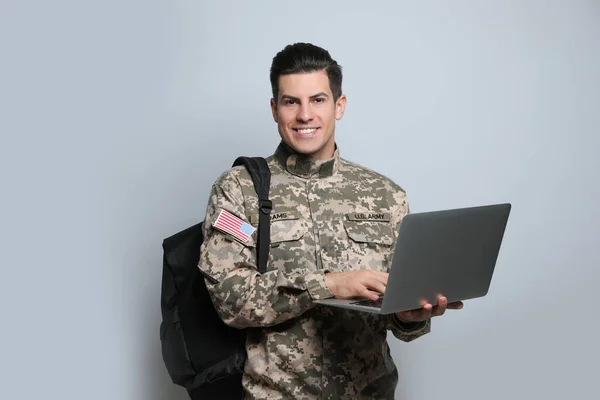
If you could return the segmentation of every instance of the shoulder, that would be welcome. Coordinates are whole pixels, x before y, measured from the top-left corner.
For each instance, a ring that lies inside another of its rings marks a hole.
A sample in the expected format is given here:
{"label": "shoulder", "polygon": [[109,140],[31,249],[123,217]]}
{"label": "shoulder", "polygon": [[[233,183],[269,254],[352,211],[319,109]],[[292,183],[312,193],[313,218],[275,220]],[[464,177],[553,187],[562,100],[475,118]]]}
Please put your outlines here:
{"label": "shoulder", "polygon": [[[239,166],[231,167],[220,174],[213,184],[212,189],[222,196],[228,197],[232,200],[243,202],[247,200],[247,196],[254,198],[256,195],[256,190],[254,186],[254,183],[249,171],[242,165]],[[266,159],[272,177],[281,172],[272,156],[264,158]]]}
{"label": "shoulder", "polygon": [[372,169],[356,163],[343,159],[339,159],[341,160],[339,171],[348,182],[353,187],[352,192],[360,192],[365,193],[363,200],[366,198],[372,198],[374,202],[380,201],[386,199],[388,207],[396,214],[403,215],[408,212],[408,201],[406,191],[398,184],[388,177]]}
{"label": "shoulder", "polygon": [[[242,165],[233,167],[221,173],[215,181],[212,187],[218,187],[226,191],[246,191],[247,188],[254,192],[254,184],[248,170]],[[272,175],[278,174],[280,172],[272,155],[264,159],[266,160]]]}
{"label": "shoulder", "polygon": [[245,195],[246,194],[254,191],[254,188],[252,180],[248,172],[244,166],[237,166],[228,169],[220,174],[214,182],[212,186],[212,192],[217,194],[217,196],[239,204],[243,204]]}
{"label": "shoulder", "polygon": [[398,184],[390,178],[372,169],[351,161],[341,158],[340,159],[340,165],[339,170],[344,176],[346,178],[357,182],[379,187],[383,186],[387,188],[390,192],[406,194],[405,190]]}

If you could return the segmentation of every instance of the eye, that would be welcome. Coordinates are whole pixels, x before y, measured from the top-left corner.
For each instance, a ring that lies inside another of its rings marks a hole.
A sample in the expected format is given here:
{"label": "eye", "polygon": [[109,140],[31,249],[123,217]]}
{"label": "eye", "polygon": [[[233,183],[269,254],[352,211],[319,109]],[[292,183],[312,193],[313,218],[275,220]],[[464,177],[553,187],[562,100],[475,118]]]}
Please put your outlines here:
{"label": "eye", "polygon": [[283,102],[284,105],[291,105],[295,104],[295,101],[291,99],[284,99]]}
{"label": "eye", "polygon": [[325,99],[321,97],[314,99],[314,102],[317,103],[321,103],[325,102]]}

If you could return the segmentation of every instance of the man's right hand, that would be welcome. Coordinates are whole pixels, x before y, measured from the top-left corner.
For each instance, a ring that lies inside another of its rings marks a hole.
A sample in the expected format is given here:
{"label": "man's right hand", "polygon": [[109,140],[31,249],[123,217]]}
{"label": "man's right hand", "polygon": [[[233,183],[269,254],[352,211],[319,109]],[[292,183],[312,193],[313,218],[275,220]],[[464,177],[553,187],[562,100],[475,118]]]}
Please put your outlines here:
{"label": "man's right hand", "polygon": [[388,279],[388,273],[370,270],[362,270],[358,271],[336,272],[325,273],[325,278],[326,284],[331,292],[338,298],[364,297],[373,300],[377,300],[380,296],[376,293],[384,294]]}

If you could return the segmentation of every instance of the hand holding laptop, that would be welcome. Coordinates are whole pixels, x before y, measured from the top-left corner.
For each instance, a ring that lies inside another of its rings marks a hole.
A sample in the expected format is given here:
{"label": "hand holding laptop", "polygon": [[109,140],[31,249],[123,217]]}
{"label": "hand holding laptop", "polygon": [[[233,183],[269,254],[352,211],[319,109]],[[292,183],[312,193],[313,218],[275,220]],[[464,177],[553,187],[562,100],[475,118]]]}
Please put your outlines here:
{"label": "hand holding laptop", "polygon": [[409,323],[425,321],[433,317],[442,316],[447,309],[454,310],[458,310],[463,308],[463,302],[459,301],[448,303],[447,297],[440,296],[438,300],[438,304],[434,306],[428,303],[423,306],[423,308],[412,310],[397,312],[396,317],[402,322]]}
{"label": "hand holding laptop", "polygon": [[336,298],[313,300],[316,304],[378,314],[394,314],[403,322],[417,322],[444,314],[447,309],[462,309],[462,301],[485,296],[489,289],[511,208],[509,203],[408,214],[402,219],[392,258],[387,268],[388,273],[364,270],[325,274],[325,281]]}
{"label": "hand holding laptop", "polygon": [[[348,298],[359,297],[366,298],[375,301],[379,299],[379,294],[383,295],[386,288],[389,274],[384,272],[369,270],[361,270],[359,271],[334,272],[325,274],[326,284],[336,298],[344,299]],[[445,297],[440,296],[438,300],[438,304],[434,306],[428,303],[424,304],[422,308],[412,310],[397,312],[396,317],[401,321],[406,323],[419,322],[427,320],[434,317],[443,315],[447,309],[457,310],[463,308],[463,303],[460,301],[449,303]]]}

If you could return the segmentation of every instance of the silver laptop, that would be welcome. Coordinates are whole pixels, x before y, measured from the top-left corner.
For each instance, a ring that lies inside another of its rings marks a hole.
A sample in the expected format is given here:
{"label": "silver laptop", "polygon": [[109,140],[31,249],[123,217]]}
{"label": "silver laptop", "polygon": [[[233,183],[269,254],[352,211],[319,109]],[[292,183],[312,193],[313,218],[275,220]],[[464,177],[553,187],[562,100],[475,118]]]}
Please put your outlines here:
{"label": "silver laptop", "polygon": [[436,305],[439,294],[443,294],[450,302],[466,300],[485,296],[489,290],[512,204],[506,203],[465,208],[407,214],[400,225],[399,235],[391,262],[385,295],[376,301],[362,298],[354,299],[326,299],[313,301],[318,304],[345,308],[379,314],[387,314],[420,308],[427,303]]}

